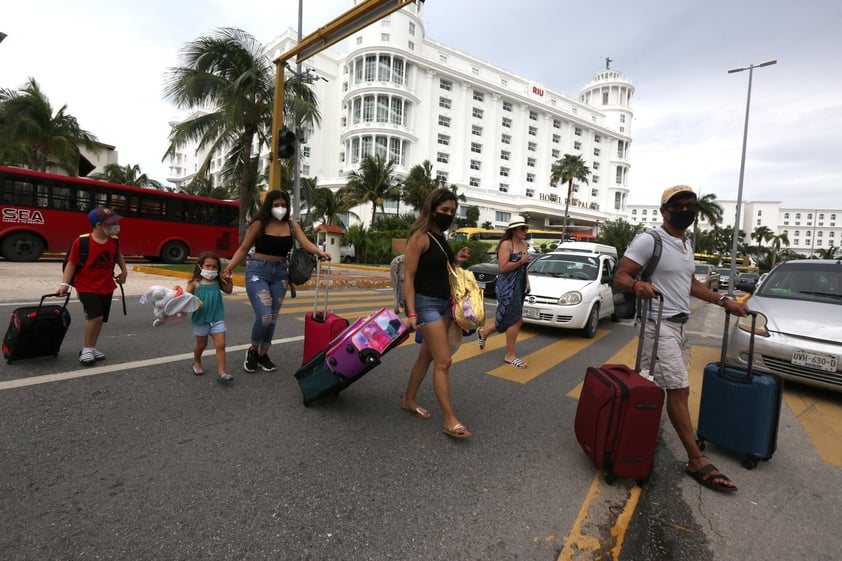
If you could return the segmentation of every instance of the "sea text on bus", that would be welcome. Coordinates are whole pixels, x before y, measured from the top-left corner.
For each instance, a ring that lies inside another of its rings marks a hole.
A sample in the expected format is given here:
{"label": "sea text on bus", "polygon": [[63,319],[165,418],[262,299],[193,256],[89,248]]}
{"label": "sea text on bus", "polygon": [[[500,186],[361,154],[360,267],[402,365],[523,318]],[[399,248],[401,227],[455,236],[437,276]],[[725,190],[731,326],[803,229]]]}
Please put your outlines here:
{"label": "sea text on bus", "polygon": [[42,212],[38,210],[33,210],[13,208],[2,208],[2,221],[12,223],[37,224],[44,225],[44,218]]}

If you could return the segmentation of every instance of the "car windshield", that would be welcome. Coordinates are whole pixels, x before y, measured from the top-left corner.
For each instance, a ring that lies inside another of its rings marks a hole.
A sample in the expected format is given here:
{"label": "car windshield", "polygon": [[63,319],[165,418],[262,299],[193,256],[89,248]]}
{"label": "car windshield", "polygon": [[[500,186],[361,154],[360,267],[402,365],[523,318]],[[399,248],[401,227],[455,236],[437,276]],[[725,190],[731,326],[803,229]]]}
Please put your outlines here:
{"label": "car windshield", "polygon": [[722,268],[718,269],[718,271],[720,274],[720,276],[730,276],[730,269],[726,268]]}
{"label": "car windshield", "polygon": [[708,265],[696,265],[695,269],[695,273],[698,274],[709,274],[711,270],[710,266]]}
{"label": "car windshield", "polygon": [[561,278],[568,278],[591,281],[598,279],[599,267],[599,259],[594,257],[584,255],[550,254],[541,257],[531,263],[528,267],[529,274],[546,275]]}
{"label": "car windshield", "polygon": [[756,295],[776,298],[842,304],[842,264],[836,263],[807,263],[793,263],[781,266],[772,270],[762,283]]}

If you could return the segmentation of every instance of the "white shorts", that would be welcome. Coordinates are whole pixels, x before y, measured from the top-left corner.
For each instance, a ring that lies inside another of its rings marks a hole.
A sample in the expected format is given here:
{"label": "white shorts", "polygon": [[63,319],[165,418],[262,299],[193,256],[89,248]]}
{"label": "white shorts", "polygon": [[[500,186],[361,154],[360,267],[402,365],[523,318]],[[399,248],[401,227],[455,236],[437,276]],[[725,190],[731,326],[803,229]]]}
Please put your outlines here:
{"label": "white shorts", "polygon": [[689,378],[683,355],[683,349],[686,342],[684,331],[685,324],[674,323],[664,320],[661,324],[656,363],[654,369],[650,365],[655,322],[649,319],[646,326],[644,343],[642,348],[641,369],[649,371],[656,385],[665,390],[680,389],[689,387]]}
{"label": "white shorts", "polygon": [[226,331],[226,326],[224,320],[220,320],[214,322],[202,324],[193,324],[192,330],[193,336],[206,336],[214,334],[225,333]]}

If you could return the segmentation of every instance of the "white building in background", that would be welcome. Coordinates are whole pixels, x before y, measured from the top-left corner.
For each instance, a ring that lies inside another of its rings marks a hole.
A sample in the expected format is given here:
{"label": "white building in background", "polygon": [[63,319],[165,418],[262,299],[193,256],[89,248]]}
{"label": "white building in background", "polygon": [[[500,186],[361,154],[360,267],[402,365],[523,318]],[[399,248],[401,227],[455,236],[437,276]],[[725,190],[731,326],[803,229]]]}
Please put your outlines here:
{"label": "white building in background", "polygon": [[[776,235],[786,234],[789,244],[789,249],[808,256],[819,251],[842,246],[842,209],[800,208],[782,208],[780,201],[743,201],[741,208],[740,228],[746,235],[745,243],[757,244],[749,237],[757,228],[764,226],[768,228]],[[650,228],[658,226],[663,222],[658,205],[628,205],[628,221],[632,224],[642,224]],[[736,201],[722,200],[716,199],[716,203],[723,208],[723,219],[720,227],[731,229],[734,225],[736,214]],[[700,229],[709,231],[713,227],[706,222],[700,222]]]}
{"label": "white building in background", "polygon": [[[320,126],[307,134],[307,143],[301,146],[301,176],[318,178],[319,187],[340,188],[365,155],[381,154],[397,161],[396,172],[404,177],[412,167],[429,159],[436,174],[468,198],[458,209],[462,216],[470,205],[480,209],[479,223],[489,222],[503,228],[514,214],[525,215],[534,228],[553,229],[562,227],[567,186],[550,187],[550,165],[567,154],[580,155],[592,172],[588,184],[574,185],[569,213],[570,230],[592,234],[600,223],[628,215],[626,207],[629,183],[633,85],[608,63],[582,91],[577,100],[551,90],[537,80],[525,78],[426,37],[423,19],[423,3],[418,2],[373,24],[346,40],[347,53],[325,50],[303,64],[321,78],[313,83],[322,117]],[[186,185],[205,157],[189,146],[170,159],[170,183]],[[272,58],[292,49],[298,36],[290,29],[272,43]],[[370,204],[355,209],[365,225],[370,219]],[[386,213],[399,212],[397,203],[386,204]],[[268,164],[268,153],[262,153],[263,170]]]}

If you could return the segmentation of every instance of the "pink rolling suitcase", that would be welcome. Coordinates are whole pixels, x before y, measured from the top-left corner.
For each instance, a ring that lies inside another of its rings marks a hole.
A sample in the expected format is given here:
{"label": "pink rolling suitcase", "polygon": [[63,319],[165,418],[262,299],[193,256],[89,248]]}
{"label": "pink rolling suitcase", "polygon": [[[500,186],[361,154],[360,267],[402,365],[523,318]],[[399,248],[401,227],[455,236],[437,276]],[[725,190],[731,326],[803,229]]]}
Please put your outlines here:
{"label": "pink rolling suitcase", "polygon": [[313,311],[306,314],[304,321],[304,346],[302,364],[306,364],[312,358],[328,347],[329,343],[346,329],[349,324],[348,320],[330,312],[328,308],[328,301],[330,278],[330,264],[328,260],[327,279],[324,289],[324,308],[319,310],[321,260],[316,265],[316,285],[315,289]]}
{"label": "pink rolling suitcase", "polygon": [[406,326],[392,310],[383,308],[365,318],[360,318],[333,341],[326,354],[325,364],[335,373],[346,378],[355,378],[364,371],[379,363],[382,356],[407,339],[409,332]]}

